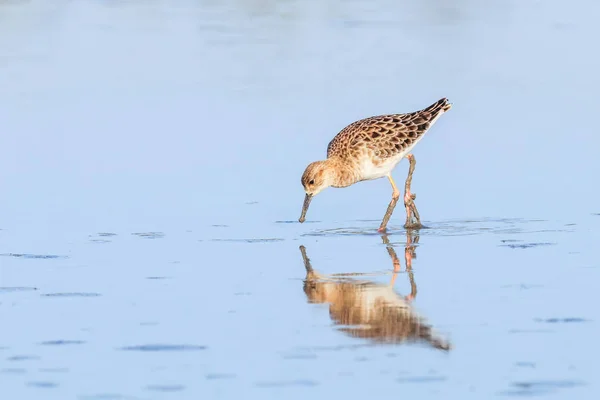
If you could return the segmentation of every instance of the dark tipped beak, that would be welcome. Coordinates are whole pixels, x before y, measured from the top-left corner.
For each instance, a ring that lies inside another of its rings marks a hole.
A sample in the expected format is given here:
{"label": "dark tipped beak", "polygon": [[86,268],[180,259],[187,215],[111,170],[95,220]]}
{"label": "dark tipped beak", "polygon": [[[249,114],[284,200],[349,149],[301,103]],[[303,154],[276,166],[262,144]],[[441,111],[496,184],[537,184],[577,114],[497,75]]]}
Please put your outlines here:
{"label": "dark tipped beak", "polygon": [[299,219],[299,222],[302,223],[305,221],[305,217],[311,201],[313,196],[312,195],[307,193],[304,201],[301,215]]}

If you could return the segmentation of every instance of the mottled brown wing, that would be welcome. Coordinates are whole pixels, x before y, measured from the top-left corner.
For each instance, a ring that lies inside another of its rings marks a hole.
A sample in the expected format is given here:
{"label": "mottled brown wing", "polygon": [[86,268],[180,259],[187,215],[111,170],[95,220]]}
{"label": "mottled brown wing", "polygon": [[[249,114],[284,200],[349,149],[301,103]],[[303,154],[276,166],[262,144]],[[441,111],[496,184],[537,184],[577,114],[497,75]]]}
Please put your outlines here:
{"label": "mottled brown wing", "polygon": [[422,110],[404,114],[396,114],[375,116],[357,121],[349,125],[339,132],[329,144],[327,150],[327,157],[336,156],[344,157],[366,148],[373,151],[375,156],[385,159],[398,154],[410,146],[426,132],[439,114],[448,110],[451,106],[446,97]]}

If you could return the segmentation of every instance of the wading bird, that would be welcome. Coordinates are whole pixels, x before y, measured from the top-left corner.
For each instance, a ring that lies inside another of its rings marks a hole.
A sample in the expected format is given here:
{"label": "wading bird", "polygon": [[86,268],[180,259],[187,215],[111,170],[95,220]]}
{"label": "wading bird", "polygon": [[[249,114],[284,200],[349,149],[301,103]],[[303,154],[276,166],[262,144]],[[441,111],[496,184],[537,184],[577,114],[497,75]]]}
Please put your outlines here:
{"label": "wading bird", "polygon": [[301,181],[306,194],[299,222],[304,222],[308,208],[313,197],[327,187],[344,188],[361,181],[387,177],[392,185],[392,198],[379,228],[380,233],[384,231],[400,196],[400,193],[391,175],[392,171],[403,158],[408,158],[410,163],[408,176],[405,185],[404,203],[407,215],[405,228],[418,229],[422,227],[419,214],[414,203],[415,195],[409,191],[416,162],[415,158],[410,152],[439,117],[452,107],[445,97],[424,109],[411,113],[374,116],[354,122],[338,133],[327,146],[327,159],[309,164],[302,175]]}

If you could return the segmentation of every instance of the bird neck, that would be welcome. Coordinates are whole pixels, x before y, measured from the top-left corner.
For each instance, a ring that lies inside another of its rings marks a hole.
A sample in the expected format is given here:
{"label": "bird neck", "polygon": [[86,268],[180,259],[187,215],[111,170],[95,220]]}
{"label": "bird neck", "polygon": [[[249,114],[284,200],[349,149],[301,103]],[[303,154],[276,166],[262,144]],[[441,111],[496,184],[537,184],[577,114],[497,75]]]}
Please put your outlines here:
{"label": "bird neck", "polygon": [[332,187],[341,188],[349,186],[359,181],[359,176],[356,169],[344,159],[336,157],[332,157],[325,160],[330,181]]}

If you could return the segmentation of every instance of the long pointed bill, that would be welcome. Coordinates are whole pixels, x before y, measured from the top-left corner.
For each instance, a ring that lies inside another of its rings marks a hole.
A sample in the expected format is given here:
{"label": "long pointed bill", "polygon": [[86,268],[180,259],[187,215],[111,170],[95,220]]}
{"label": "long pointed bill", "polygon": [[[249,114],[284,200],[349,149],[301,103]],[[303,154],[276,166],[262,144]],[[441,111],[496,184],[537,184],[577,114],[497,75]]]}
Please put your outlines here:
{"label": "long pointed bill", "polygon": [[307,193],[304,201],[301,215],[299,219],[299,222],[302,223],[305,221],[305,217],[311,201],[313,196],[312,195]]}

